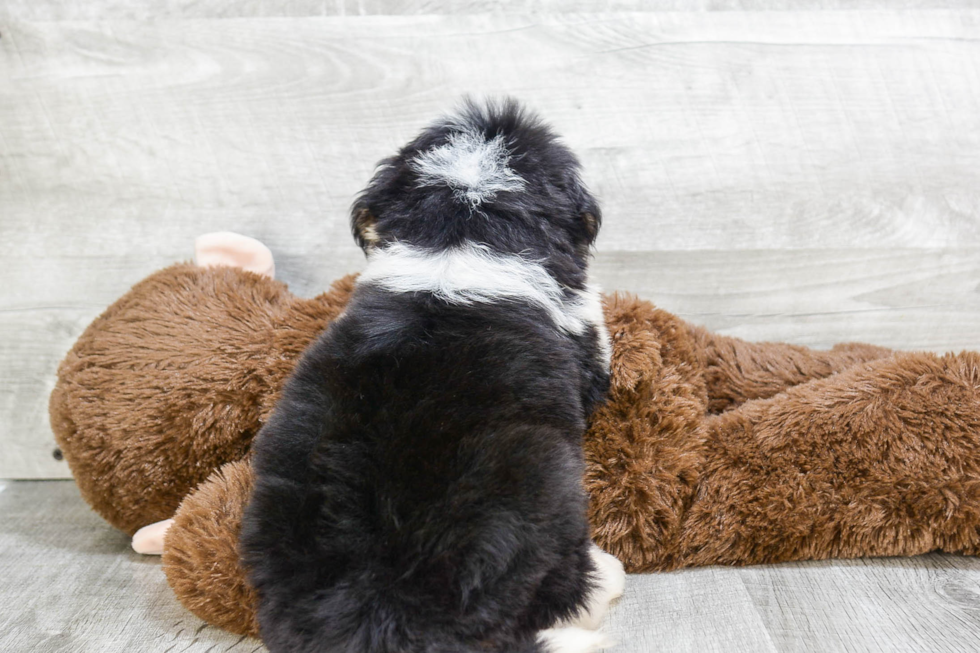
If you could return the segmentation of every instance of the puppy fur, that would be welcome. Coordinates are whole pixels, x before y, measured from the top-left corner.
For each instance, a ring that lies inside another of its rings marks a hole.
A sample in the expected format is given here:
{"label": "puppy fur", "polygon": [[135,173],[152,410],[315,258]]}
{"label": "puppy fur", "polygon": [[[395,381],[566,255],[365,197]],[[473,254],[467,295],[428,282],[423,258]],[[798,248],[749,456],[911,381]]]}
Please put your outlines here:
{"label": "puppy fur", "polygon": [[369,261],[346,310],[305,352],[254,447],[255,486],[244,516],[239,546],[258,596],[260,633],[271,651],[369,653],[526,653],[593,650],[603,642],[600,635],[582,636],[571,624],[587,622],[590,605],[603,589],[587,522],[582,438],[589,414],[608,388],[609,345],[597,292],[588,283],[586,263],[601,220],[598,206],[579,178],[579,162],[548,128],[514,103],[466,104],[459,113],[434,124],[381,166],[352,210],[352,228]]}

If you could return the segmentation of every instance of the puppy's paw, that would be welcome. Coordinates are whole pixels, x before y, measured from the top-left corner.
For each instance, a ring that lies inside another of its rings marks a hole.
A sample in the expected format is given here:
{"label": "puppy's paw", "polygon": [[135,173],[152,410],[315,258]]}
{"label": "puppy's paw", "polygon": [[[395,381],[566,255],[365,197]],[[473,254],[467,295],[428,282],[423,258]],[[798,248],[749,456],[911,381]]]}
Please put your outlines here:
{"label": "puppy's paw", "polygon": [[538,640],[546,653],[593,653],[613,646],[613,642],[603,633],[576,627],[557,627],[538,632]]}
{"label": "puppy's paw", "polygon": [[624,593],[626,575],[622,563],[615,557],[603,551],[599,547],[592,545],[590,552],[596,568],[595,579],[595,587],[580,615],[568,621],[564,625],[592,630],[597,629],[608,610],[610,604]]}
{"label": "puppy's paw", "polygon": [[606,593],[607,603],[622,596],[625,589],[626,575],[623,565],[618,558],[604,551],[597,546],[593,544],[590,551],[597,568],[597,574],[599,578],[600,586]]}

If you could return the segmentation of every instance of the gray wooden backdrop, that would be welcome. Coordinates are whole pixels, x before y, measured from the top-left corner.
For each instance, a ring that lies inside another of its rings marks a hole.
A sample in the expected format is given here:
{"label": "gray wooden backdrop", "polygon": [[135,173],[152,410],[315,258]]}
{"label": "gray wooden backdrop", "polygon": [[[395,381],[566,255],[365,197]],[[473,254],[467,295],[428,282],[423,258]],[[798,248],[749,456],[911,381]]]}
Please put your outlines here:
{"label": "gray wooden backdrop", "polygon": [[582,156],[587,179],[603,201],[606,216],[594,268],[605,288],[633,291],[684,317],[728,334],[824,347],[843,340],[863,340],[906,349],[980,349],[980,4],[964,0],[737,0],[481,1],[151,0],[0,0],[0,478],[66,477],[68,467],[54,460],[45,406],[58,362],[87,323],[136,281],[170,262],[189,258],[196,234],[227,229],[261,238],[277,255],[279,274],[299,295],[315,295],[334,278],[363,265],[346,227],[346,210],[377,162],[468,91],[476,96],[511,94],[544,114]]}

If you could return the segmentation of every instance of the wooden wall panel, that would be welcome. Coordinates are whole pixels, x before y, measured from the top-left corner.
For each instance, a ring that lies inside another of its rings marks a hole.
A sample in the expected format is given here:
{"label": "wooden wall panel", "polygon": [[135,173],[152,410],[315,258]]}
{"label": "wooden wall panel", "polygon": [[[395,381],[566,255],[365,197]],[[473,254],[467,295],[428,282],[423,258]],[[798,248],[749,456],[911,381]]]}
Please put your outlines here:
{"label": "wooden wall panel", "polygon": [[[596,275],[606,288],[634,291],[691,320],[737,336],[827,346],[839,340],[865,340],[902,348],[980,348],[980,271],[975,263],[980,243],[980,14],[965,3],[904,3],[910,7],[947,5],[944,11],[801,11],[793,1],[766,5],[785,11],[568,14],[557,9],[517,15],[482,13],[483,4],[403,4],[384,15],[213,19],[220,16],[281,15],[287,2],[224,3],[137,4],[131,16],[102,3],[9,2],[0,11],[0,382],[0,477],[65,477],[67,468],[53,460],[45,407],[57,362],[87,323],[126,289],[154,269],[189,256],[194,235],[227,228],[263,239],[278,256],[280,276],[300,294],[311,295],[363,262],[346,229],[346,209],[378,161],[466,92],[480,95],[513,94],[541,112],[582,156],[586,178],[603,200],[605,221],[596,259]],[[299,4],[299,14],[331,14],[329,3]],[[746,0],[706,8],[752,9],[765,5]]]}
{"label": "wooden wall panel", "polygon": [[388,15],[443,15],[524,13],[539,15],[590,12],[685,11],[790,11],[887,9],[893,11],[931,9],[976,9],[977,0],[97,0],[6,0],[0,12],[24,20],[75,20],[189,18],[232,18]]}

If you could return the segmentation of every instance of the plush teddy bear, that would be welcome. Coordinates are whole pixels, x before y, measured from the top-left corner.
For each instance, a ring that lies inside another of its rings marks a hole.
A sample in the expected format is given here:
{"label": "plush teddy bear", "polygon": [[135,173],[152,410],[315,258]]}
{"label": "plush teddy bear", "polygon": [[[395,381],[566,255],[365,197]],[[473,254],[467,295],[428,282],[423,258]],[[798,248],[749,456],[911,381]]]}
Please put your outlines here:
{"label": "plush teddy bear", "polygon": [[[767,563],[803,559],[917,554],[935,550],[975,554],[980,543],[980,356],[972,352],[941,356],[925,353],[898,353],[865,344],[840,345],[827,352],[774,343],[755,344],[707,332],[630,295],[608,295],[604,307],[613,346],[610,393],[593,415],[584,441],[593,539],[634,572],[666,570],[695,565]],[[236,551],[240,518],[250,490],[249,447],[301,352],[342,311],[356,280],[345,276],[319,297],[301,300],[272,278],[272,256],[260,243],[227,233],[199,239],[197,263],[170,266],[142,281],[103,313],[83,334],[60,367],[50,406],[52,428],[84,498],[111,524],[131,535],[149,524],[136,548],[154,550],[153,539],[167,532],[162,547],[166,576],[180,601],[205,621],[238,633],[256,635],[255,596],[247,584]]]}

